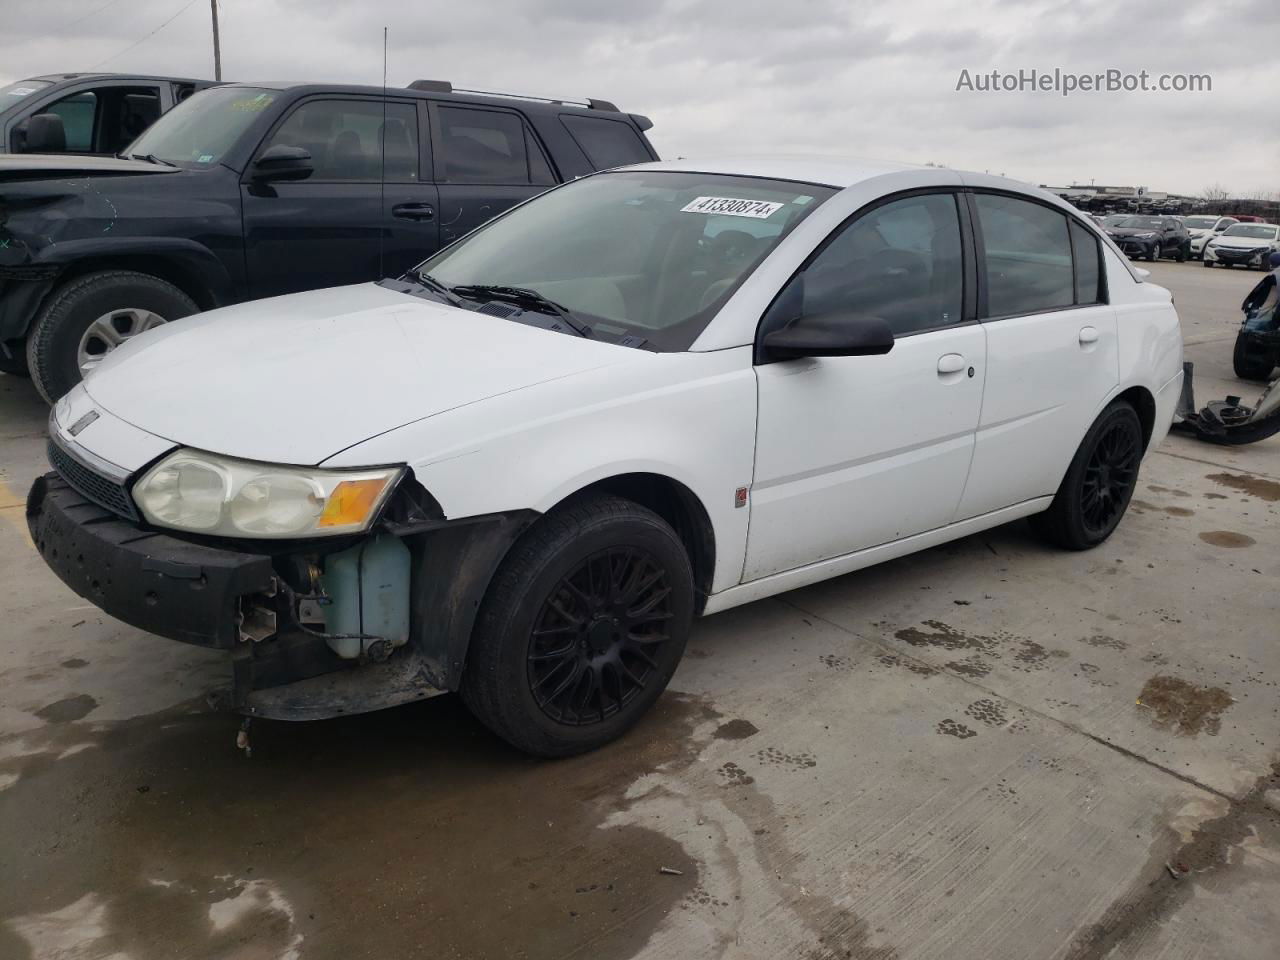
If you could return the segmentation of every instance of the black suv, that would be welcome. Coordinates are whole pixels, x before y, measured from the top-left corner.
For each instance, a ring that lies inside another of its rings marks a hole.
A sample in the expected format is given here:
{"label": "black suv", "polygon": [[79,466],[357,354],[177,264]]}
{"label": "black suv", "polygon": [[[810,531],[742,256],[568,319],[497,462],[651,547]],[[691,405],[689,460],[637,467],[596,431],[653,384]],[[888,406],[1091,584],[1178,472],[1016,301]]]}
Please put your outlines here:
{"label": "black suv", "polygon": [[[31,78],[0,87],[0,154],[29,152],[116,155],[162,115],[195,92],[211,85],[211,81],[185,78],[93,73],[64,73]],[[50,115],[58,117],[60,124],[54,125],[32,119]]]}
{"label": "black suv", "polygon": [[198,93],[165,115],[125,150],[130,158],[0,157],[0,370],[30,373],[44,398],[55,401],[120,342],[161,323],[238,301],[394,276],[518,202],[563,181],[609,167],[657,159],[644,133],[652,123],[604,101],[569,102],[454,90],[447,82],[419,81],[404,89],[266,83],[217,86]]}
{"label": "black suv", "polygon": [[1169,216],[1132,215],[1121,218],[1107,218],[1106,231],[1115,241],[1122,251],[1132,258],[1140,257],[1150,260],[1172,257],[1181,262],[1189,258],[1191,237],[1181,218]]}

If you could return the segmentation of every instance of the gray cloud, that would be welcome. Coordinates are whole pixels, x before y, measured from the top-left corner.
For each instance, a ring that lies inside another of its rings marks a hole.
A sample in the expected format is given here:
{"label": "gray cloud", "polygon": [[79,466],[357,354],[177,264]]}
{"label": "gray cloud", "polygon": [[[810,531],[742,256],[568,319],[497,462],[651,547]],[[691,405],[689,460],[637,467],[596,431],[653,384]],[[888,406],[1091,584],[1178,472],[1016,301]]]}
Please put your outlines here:
{"label": "gray cloud", "polygon": [[[382,25],[390,26],[389,76],[393,85],[421,77],[451,80],[462,86],[555,96],[602,97],[655,119],[651,138],[664,156],[809,151],[950,164],[1050,183],[1095,179],[1191,193],[1216,180],[1238,190],[1275,189],[1280,138],[1266,102],[1275,77],[1272,56],[1248,54],[1249,39],[1276,20],[1270,0],[1216,0],[1215,4],[1178,5],[1162,0],[924,0],[900,5],[854,0],[662,0],[622,3],[603,0],[478,0],[446,6],[391,0],[222,0],[224,75],[233,79],[287,78],[380,83]],[[0,82],[51,71],[96,68],[210,76],[209,7],[201,0],[181,12],[183,0],[2,0],[5,26],[0,42]],[[1212,74],[1213,93],[1056,94],[955,92],[959,72],[1056,68],[1083,73],[1106,70]],[[131,50],[120,52],[177,13],[172,23]]]}

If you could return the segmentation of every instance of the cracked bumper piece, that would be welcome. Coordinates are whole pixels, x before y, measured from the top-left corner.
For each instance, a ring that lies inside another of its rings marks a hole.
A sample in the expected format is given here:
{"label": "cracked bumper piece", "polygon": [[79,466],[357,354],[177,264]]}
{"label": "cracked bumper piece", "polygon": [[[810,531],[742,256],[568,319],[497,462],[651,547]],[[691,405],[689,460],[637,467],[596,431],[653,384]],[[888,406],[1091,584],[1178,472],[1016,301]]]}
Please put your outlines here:
{"label": "cracked bumper piece", "polygon": [[402,648],[381,664],[341,657],[331,647],[324,634],[302,629],[295,619],[291,596],[270,556],[194,543],[143,528],[87,500],[53,472],[37,479],[27,499],[27,521],[33,539],[45,562],[69,587],[113,617],[154,635],[229,652],[233,682],[228,695],[217,697],[221,704],[252,716],[289,720],[306,720],[365,712],[430,697],[444,691],[433,685],[430,661],[416,650]]}
{"label": "cracked bumper piece", "polygon": [[238,642],[242,598],[274,593],[276,583],[270,558],[195,544],[163,534],[147,531],[86,499],[53,473],[38,478],[27,499],[27,520],[31,535],[45,562],[73,590],[114,617],[150,633],[201,646],[230,649]]}

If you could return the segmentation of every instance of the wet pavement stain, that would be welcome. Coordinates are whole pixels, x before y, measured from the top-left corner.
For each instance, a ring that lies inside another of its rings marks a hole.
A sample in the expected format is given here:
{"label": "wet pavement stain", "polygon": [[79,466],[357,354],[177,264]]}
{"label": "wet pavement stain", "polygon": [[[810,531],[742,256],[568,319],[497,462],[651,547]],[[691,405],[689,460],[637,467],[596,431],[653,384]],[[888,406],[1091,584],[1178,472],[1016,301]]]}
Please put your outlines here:
{"label": "wet pavement stain", "polygon": [[47,722],[57,724],[74,722],[82,719],[98,706],[97,700],[92,696],[85,694],[79,694],[56,701],[36,710],[32,711],[34,715]]}
{"label": "wet pavement stain", "polygon": [[744,769],[734,762],[727,762],[719,768],[718,772],[728,786],[743,786],[753,784],[755,780]]}
{"label": "wet pavement stain", "polygon": [[[699,869],[676,841],[643,826],[600,826],[612,812],[627,807],[626,789],[643,774],[690,764],[707,741],[692,737],[695,728],[720,719],[705,701],[668,692],[627,737],[595,753],[557,762],[535,761],[512,750],[477,724],[453,696],[364,716],[300,724],[258,722],[253,729],[254,757],[247,761],[232,746],[236,725],[232,717],[183,709],[100,728],[71,723],[46,727],[48,749],[3,761],[0,771],[18,778],[0,793],[0,824],[23,824],[23,830],[0,830],[0,863],[23,884],[0,884],[0,957],[29,955],[19,932],[51,913],[80,905],[98,925],[96,940],[76,945],[88,956],[121,954],[137,960],[239,957],[234,944],[261,944],[263,957],[277,957],[298,941],[307,960],[356,957],[560,957],[588,944],[592,958],[630,957],[641,948],[663,917],[698,884]],[[72,737],[93,747],[56,759]],[[582,898],[574,890],[595,883],[605,893]],[[681,870],[680,876],[659,875],[662,866]],[[277,896],[282,908],[261,900]]]}
{"label": "wet pavement stain", "polygon": [[931,633],[914,627],[901,629],[894,633],[896,638],[916,647],[935,647],[949,651],[969,649],[994,655],[994,649],[1000,639],[1010,639],[1006,637],[976,635],[970,636],[938,620],[925,620],[922,626],[930,628]]}
{"label": "wet pavement stain", "polygon": [[975,701],[965,708],[965,714],[990,726],[1002,726],[1008,721],[1003,706],[997,701],[984,698]]}
{"label": "wet pavement stain", "polygon": [[1247,842],[1273,848],[1280,843],[1280,819],[1267,804],[1268,792],[1280,789],[1280,761],[1276,761],[1239,799],[1230,801],[1224,815],[1201,822],[1185,842],[1173,828],[1163,825],[1146,866],[1130,888],[1109,906],[1099,922],[1086,927],[1069,945],[1065,955],[1070,960],[1104,960],[1127,952],[1117,949],[1127,942],[1140,940],[1145,931],[1173,915],[1191,899],[1202,884],[1210,885],[1215,896],[1224,896],[1224,873],[1238,868],[1242,860],[1241,847]]}
{"label": "wet pavement stain", "polygon": [[1280,502],[1280,482],[1253,476],[1227,473],[1207,474],[1206,478],[1226,487],[1243,492],[1268,502]]}
{"label": "wet pavement stain", "polygon": [[1254,545],[1257,541],[1251,537],[1237,532],[1225,531],[1202,532],[1198,535],[1201,540],[1215,546],[1231,548],[1240,548]]}
{"label": "wet pavement stain", "polygon": [[1127,642],[1115,638],[1104,634],[1095,634],[1088,637],[1080,638],[1080,642],[1088,644],[1095,647],[1107,648],[1119,651],[1127,650],[1128,646]]}
{"label": "wet pavement stain", "polygon": [[1221,715],[1235,701],[1226,691],[1217,687],[1200,686],[1171,675],[1156,675],[1145,683],[1138,697],[1138,704],[1155,725],[1185,736],[1193,736],[1203,732],[1216,736],[1220,730]]}
{"label": "wet pavement stain", "polygon": [[1194,516],[1195,511],[1187,508],[1172,506],[1163,508],[1165,513],[1173,516],[1182,517],[1187,517]]}
{"label": "wet pavement stain", "polygon": [[1212,500],[1225,500],[1229,498],[1225,495],[1212,492],[1207,492],[1203,494],[1205,499]]}
{"label": "wet pavement stain", "polygon": [[937,669],[915,660],[908,658],[904,658],[894,654],[883,654],[877,658],[878,662],[886,666],[900,666],[920,676],[932,676],[938,673]]}
{"label": "wet pavement stain", "polygon": [[61,662],[61,666],[68,669],[74,669],[81,668],[88,665],[89,661],[81,658],[73,657]]}
{"label": "wet pavement stain", "polygon": [[818,766],[816,756],[806,751],[795,754],[787,754],[775,747],[767,747],[756,752],[753,756],[759,763],[789,767],[796,769],[805,769]]}
{"label": "wet pavement stain", "polygon": [[985,677],[991,673],[992,667],[978,656],[973,656],[960,661],[950,661],[945,664],[945,668],[950,671],[961,675],[976,679]]}
{"label": "wet pavement stain", "polygon": [[714,731],[713,735],[714,739],[729,740],[741,740],[749,738],[759,732],[758,728],[749,721],[742,719],[734,719],[723,724]]}
{"label": "wet pavement stain", "polygon": [[955,737],[959,739],[967,739],[977,736],[977,732],[969,727],[950,718],[946,718],[939,722],[936,727],[936,732],[941,735],[945,735]]}

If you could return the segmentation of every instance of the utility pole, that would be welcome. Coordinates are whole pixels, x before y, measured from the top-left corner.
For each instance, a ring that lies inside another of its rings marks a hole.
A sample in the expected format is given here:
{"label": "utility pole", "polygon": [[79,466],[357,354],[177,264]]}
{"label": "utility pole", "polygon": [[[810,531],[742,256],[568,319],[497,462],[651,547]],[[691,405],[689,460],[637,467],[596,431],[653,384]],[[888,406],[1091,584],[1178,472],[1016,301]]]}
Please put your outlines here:
{"label": "utility pole", "polygon": [[213,42],[214,64],[214,80],[220,82],[222,78],[221,71],[220,42],[218,16],[218,0],[210,0],[211,4]]}

